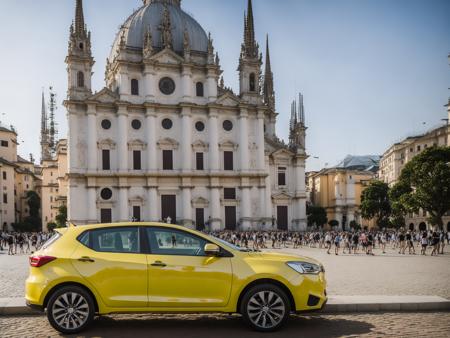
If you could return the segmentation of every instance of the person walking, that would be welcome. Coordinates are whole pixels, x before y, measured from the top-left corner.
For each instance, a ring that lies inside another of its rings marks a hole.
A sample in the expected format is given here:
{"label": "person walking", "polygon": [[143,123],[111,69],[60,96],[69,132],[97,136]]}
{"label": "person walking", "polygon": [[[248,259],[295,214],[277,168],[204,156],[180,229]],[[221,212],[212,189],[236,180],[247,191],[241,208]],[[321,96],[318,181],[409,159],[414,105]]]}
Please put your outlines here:
{"label": "person walking", "polygon": [[325,247],[327,250],[327,254],[330,254],[331,247],[332,245],[332,241],[331,243],[332,239],[331,235],[328,231],[325,236],[325,243],[326,247]]}
{"label": "person walking", "polygon": [[426,232],[423,232],[421,239],[421,255],[426,255],[426,251],[428,244],[428,237]]}
{"label": "person walking", "polygon": [[335,239],[334,238],[335,250],[335,255],[338,255],[339,253],[340,243],[342,239],[341,235],[338,233],[337,232]]}

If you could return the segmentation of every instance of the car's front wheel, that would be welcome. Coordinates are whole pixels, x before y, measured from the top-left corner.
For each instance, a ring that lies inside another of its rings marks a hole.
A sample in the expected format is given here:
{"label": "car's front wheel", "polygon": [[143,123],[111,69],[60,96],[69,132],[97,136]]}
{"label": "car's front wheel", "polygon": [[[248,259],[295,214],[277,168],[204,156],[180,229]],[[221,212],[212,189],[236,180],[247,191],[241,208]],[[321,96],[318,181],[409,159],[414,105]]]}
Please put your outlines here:
{"label": "car's front wheel", "polygon": [[82,288],[75,286],[66,286],[54,292],[49,299],[47,307],[47,316],[49,321],[53,328],[62,333],[67,334],[72,334],[80,332],[86,328],[93,320],[95,312],[95,306],[91,295]]}
{"label": "car's front wheel", "polygon": [[246,323],[256,330],[258,331],[265,332],[276,331],[284,325],[290,314],[290,305],[288,297],[283,290],[276,286],[271,284],[261,284],[253,287],[244,294],[241,305],[241,313]]}

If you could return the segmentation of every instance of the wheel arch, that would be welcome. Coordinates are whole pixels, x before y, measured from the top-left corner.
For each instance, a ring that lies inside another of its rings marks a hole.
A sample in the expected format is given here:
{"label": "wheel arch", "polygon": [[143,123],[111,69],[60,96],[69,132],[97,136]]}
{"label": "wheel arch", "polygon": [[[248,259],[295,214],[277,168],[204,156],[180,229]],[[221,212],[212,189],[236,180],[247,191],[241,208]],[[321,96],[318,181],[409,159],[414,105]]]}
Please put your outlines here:
{"label": "wheel arch", "polygon": [[86,291],[86,292],[90,294],[94,303],[95,308],[95,312],[99,312],[99,308],[97,300],[94,293],[87,287],[84,285],[80,283],[76,282],[64,282],[59,284],[58,284],[51,288],[48,292],[44,299],[43,306],[44,309],[47,308],[47,305],[50,298],[55,292],[64,287],[69,286],[74,286],[79,287]]}
{"label": "wheel arch", "polygon": [[240,312],[242,300],[247,291],[251,289],[252,287],[263,284],[271,284],[280,288],[285,293],[289,300],[291,311],[295,311],[296,310],[294,297],[293,296],[290,290],[286,285],[279,281],[274,279],[268,278],[263,278],[255,280],[254,280],[244,287],[242,291],[240,292],[236,308],[236,312]]}

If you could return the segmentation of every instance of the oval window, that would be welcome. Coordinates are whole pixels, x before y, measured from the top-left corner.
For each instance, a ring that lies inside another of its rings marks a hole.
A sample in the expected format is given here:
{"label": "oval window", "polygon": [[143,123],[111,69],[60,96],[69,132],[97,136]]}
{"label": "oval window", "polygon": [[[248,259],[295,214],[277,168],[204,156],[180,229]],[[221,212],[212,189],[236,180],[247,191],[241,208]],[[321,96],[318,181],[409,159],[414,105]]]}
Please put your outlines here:
{"label": "oval window", "polygon": [[101,125],[103,129],[108,130],[111,128],[111,121],[107,119],[103,119],[105,120],[102,120]]}
{"label": "oval window", "polygon": [[223,123],[223,129],[226,131],[231,131],[233,128],[233,123],[229,120],[225,120]]}
{"label": "oval window", "polygon": [[167,130],[170,130],[172,128],[173,124],[172,120],[171,120],[167,118],[163,120],[162,121],[162,127]]}
{"label": "oval window", "polygon": [[112,190],[108,188],[103,188],[105,189],[102,189],[100,194],[102,199],[105,200],[110,200],[112,197]]}
{"label": "oval window", "polygon": [[195,126],[196,130],[200,132],[204,131],[205,127],[205,124],[203,122],[199,121],[197,122],[196,122]]}
{"label": "oval window", "polygon": [[141,128],[141,124],[142,125],[140,120],[136,119],[134,119],[131,124],[132,128],[136,130],[138,130]]}
{"label": "oval window", "polygon": [[162,93],[166,95],[171,95],[175,91],[176,85],[175,87],[175,83],[171,78],[167,77],[165,77],[161,79],[159,83],[159,88]]}

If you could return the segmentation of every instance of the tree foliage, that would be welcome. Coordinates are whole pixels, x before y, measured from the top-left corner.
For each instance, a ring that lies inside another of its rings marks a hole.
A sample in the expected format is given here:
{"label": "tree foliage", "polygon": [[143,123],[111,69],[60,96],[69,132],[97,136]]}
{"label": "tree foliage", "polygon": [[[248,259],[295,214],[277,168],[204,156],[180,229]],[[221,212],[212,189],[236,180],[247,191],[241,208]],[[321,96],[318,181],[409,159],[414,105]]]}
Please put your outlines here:
{"label": "tree foliage", "polygon": [[58,229],[66,226],[67,218],[67,207],[64,205],[63,205],[59,207],[57,216],[55,218]]}
{"label": "tree foliage", "polygon": [[407,163],[401,173],[398,184],[393,189],[392,196],[397,209],[405,212],[412,212],[417,213],[421,209],[427,212],[429,216],[428,221],[432,224],[443,228],[443,222],[442,218],[450,209],[450,147],[432,147],[415,156],[411,161]]}
{"label": "tree foliage", "polygon": [[332,221],[331,219],[328,223],[332,228],[335,227],[339,226],[339,221],[338,221],[334,219]]}
{"label": "tree foliage", "polygon": [[387,184],[383,182],[379,181],[374,181],[362,192],[361,199],[361,214],[363,218],[367,220],[375,218],[377,222],[378,227],[382,228],[389,226],[389,220],[391,213],[391,207],[388,194],[389,188]]}
{"label": "tree foliage", "polygon": [[307,205],[307,218],[308,226],[314,226],[323,227],[328,222],[326,210],[322,207],[318,206]]}

